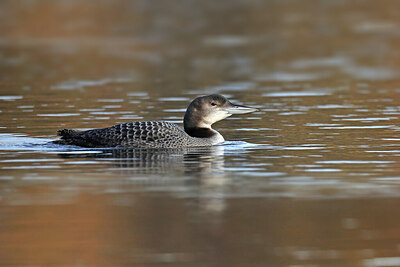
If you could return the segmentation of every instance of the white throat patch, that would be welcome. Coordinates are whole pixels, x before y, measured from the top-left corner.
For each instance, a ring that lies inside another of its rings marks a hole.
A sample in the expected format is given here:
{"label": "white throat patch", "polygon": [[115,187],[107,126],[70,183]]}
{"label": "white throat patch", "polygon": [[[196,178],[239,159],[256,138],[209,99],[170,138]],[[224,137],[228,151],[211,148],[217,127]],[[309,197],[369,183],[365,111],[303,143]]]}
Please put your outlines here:
{"label": "white throat patch", "polygon": [[205,128],[211,128],[211,125],[232,115],[227,112],[223,110],[217,110],[219,111],[212,112],[206,116],[204,117],[199,126]]}

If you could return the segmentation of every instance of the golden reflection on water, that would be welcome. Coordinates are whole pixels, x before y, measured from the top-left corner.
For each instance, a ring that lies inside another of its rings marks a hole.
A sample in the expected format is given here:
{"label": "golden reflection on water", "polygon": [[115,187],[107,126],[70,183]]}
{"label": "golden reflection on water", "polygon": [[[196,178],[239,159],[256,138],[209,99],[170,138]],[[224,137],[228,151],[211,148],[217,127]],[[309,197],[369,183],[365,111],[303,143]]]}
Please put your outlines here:
{"label": "golden reflection on water", "polygon": [[[398,1],[356,1],[159,1],[138,0],[130,1],[23,1],[3,0],[0,5],[0,263],[4,265],[125,265],[246,266],[316,266],[400,266],[398,217],[399,175],[399,74]],[[166,120],[180,123],[187,103],[197,95],[219,92],[236,102],[259,108],[259,112],[226,120],[214,126],[232,143],[199,151],[165,151],[161,152],[122,150],[95,151],[60,148],[45,144],[59,128],[97,128],[134,120]]]}
{"label": "golden reflection on water", "polygon": [[[86,265],[123,264],[163,264],[167,263],[196,265],[206,262],[210,265],[231,265],[235,266],[265,264],[279,265],[294,264],[310,264],[315,263],[352,266],[361,264],[365,258],[382,257],[398,252],[398,240],[400,233],[397,226],[398,216],[392,212],[392,207],[399,204],[397,199],[331,200],[318,201],[282,199],[225,199],[225,208],[221,210],[210,207],[216,204],[203,205],[205,200],[201,198],[188,198],[184,200],[163,194],[124,193],[104,194],[72,193],[62,201],[53,189],[39,186],[33,186],[20,192],[20,196],[2,203],[1,214],[2,218],[0,243],[1,251],[1,263],[6,264],[82,264]],[[373,243],[377,244],[374,250],[370,248]],[[29,194],[30,200],[24,199]]]}

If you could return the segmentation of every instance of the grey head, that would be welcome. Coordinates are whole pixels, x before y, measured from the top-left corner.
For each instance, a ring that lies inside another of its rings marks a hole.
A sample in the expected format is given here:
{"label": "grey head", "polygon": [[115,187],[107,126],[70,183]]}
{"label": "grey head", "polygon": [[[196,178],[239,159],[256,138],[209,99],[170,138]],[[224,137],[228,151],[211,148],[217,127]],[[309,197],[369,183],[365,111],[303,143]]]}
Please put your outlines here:
{"label": "grey head", "polygon": [[214,94],[206,96],[198,97],[191,102],[186,111],[184,118],[184,126],[185,130],[190,136],[197,137],[208,137],[216,131],[211,129],[211,125],[230,116],[234,114],[244,114],[253,112],[257,111],[257,109],[241,105],[237,105],[232,103],[227,99],[223,96],[218,94]]}

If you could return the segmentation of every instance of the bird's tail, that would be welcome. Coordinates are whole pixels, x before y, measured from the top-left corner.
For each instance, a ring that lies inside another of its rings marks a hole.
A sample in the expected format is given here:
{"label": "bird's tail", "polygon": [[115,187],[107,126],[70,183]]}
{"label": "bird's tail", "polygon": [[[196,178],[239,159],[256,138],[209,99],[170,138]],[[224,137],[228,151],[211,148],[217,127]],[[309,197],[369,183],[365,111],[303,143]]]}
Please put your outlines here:
{"label": "bird's tail", "polygon": [[80,132],[74,130],[68,129],[57,130],[57,135],[62,137],[62,139],[74,138],[75,137],[79,136],[79,134]]}
{"label": "bird's tail", "polygon": [[73,145],[77,143],[78,142],[76,141],[81,139],[79,137],[81,132],[69,129],[61,129],[63,130],[58,130],[57,133],[58,136],[61,136],[61,139],[59,139],[52,142],[56,144],[69,145]]}

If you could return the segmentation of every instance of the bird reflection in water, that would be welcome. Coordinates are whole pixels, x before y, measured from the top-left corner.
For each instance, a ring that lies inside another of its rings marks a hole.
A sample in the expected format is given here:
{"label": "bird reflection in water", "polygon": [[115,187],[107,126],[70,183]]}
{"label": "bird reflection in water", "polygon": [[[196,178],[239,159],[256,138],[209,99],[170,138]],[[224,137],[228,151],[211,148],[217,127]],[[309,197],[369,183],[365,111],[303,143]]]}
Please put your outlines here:
{"label": "bird reflection in water", "polygon": [[119,169],[124,175],[145,177],[145,179],[129,179],[141,185],[145,184],[146,192],[156,187],[158,192],[163,191],[171,193],[181,198],[188,198],[187,204],[202,213],[212,214],[213,221],[218,220],[218,214],[222,212],[226,206],[224,197],[229,186],[231,180],[224,170],[224,146],[218,146],[165,149],[110,149],[96,150],[100,153],[92,153],[95,151],[90,151],[86,154],[79,151],[75,154],[70,152],[66,153],[60,153],[59,156],[66,159],[83,158],[95,159],[101,161],[109,162],[112,169]]}
{"label": "bird reflection in water", "polygon": [[78,150],[76,154],[71,152],[65,153],[60,153],[59,156],[63,158],[87,158],[101,160],[106,160],[110,162],[113,168],[119,168],[127,173],[134,174],[157,174],[161,175],[170,174],[199,175],[215,173],[219,173],[223,170],[224,152],[223,146],[212,146],[208,147],[176,148],[162,148],[156,149],[148,148],[143,149],[133,148],[95,150],[99,153],[94,153],[94,151],[89,151],[86,153]]}

